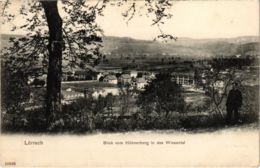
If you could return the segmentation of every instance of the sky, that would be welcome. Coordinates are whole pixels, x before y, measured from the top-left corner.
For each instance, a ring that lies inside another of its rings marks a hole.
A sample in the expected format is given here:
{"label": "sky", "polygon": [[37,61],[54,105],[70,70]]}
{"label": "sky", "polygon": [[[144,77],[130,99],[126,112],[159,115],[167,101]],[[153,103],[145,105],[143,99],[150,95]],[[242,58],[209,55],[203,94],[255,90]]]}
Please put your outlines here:
{"label": "sky", "polygon": [[[259,0],[210,0],[206,1],[196,0],[189,0],[187,1],[180,1],[174,2],[171,12],[174,16],[169,20],[167,20],[165,24],[161,27],[164,32],[172,35],[178,37],[203,38],[227,38],[241,36],[259,36]],[[98,24],[102,27],[106,36],[133,37],[131,38],[151,40],[161,33],[156,26],[152,26],[151,18],[146,17],[145,15],[141,16],[137,14],[128,24],[121,14],[124,10],[124,8],[114,7],[109,6],[105,9],[103,17],[98,17],[97,20]],[[1,25],[1,33],[10,33],[10,25]],[[138,5],[142,5],[142,1],[138,1]],[[15,33],[23,33],[19,31]]]}

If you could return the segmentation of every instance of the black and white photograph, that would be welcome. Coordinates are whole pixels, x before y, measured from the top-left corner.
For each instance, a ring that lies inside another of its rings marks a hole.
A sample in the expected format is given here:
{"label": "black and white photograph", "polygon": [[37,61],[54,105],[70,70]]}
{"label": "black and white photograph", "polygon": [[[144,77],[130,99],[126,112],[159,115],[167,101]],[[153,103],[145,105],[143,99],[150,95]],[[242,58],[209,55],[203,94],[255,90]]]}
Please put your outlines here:
{"label": "black and white photograph", "polygon": [[[259,0],[236,0],[232,1],[218,0],[203,1],[199,0],[178,1],[172,0],[1,0],[0,54],[1,58],[1,108],[0,165],[10,167],[152,167],[205,167],[232,166],[255,167],[259,166],[259,5]],[[17,148],[17,155],[11,152]],[[39,157],[41,161],[35,161]]]}

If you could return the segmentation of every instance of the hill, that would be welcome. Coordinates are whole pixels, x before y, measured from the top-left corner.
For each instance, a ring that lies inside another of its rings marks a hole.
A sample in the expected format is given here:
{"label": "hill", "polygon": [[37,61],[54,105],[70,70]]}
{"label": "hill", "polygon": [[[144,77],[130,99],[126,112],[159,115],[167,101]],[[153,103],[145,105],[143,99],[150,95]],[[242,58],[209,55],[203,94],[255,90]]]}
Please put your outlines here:
{"label": "hill", "polygon": [[175,43],[175,41],[167,43],[163,43],[156,41],[152,41],[138,40],[130,38],[122,37],[124,38],[112,37],[103,37],[104,45],[103,51],[106,53],[111,53],[111,56],[120,55],[135,55],[142,54],[158,56],[158,55],[162,55],[194,57],[194,56],[199,57],[210,57],[218,55],[230,56],[231,55],[241,54],[241,51],[245,51],[249,52],[258,53],[259,49],[259,41],[258,37],[250,36],[246,37],[241,37],[222,39],[201,39],[183,38],[179,38]]}
{"label": "hill", "polygon": [[[131,57],[144,55],[148,57],[167,56],[172,56],[204,58],[208,58],[219,55],[224,56],[229,56],[239,54],[243,54],[254,55],[259,53],[259,38],[256,36],[247,36],[231,38],[205,39],[180,38],[176,41],[172,41],[167,43],[164,43],[157,41],[139,40],[127,37],[121,37],[103,36],[103,46],[102,51],[109,57],[117,57],[126,56]],[[1,48],[9,45],[8,40],[10,37],[14,37],[18,38],[23,36],[17,35],[1,34]]]}

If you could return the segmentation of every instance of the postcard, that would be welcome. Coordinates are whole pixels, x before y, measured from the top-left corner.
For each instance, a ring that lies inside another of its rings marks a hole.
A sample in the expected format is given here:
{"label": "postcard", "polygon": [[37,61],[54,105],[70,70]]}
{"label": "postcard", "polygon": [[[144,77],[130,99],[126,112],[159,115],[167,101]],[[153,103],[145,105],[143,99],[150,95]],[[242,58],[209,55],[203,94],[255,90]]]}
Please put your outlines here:
{"label": "postcard", "polygon": [[198,0],[56,0],[1,0],[0,50],[1,56],[1,104],[0,167],[176,167],[259,167],[259,36],[259,0],[212,0],[206,1]]}

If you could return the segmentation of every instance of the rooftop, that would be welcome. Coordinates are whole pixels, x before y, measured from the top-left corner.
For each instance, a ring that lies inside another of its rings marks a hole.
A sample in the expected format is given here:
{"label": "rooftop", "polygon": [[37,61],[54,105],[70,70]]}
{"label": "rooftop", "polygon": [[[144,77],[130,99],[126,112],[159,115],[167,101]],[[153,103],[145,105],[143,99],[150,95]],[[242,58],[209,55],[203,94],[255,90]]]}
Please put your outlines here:
{"label": "rooftop", "polygon": [[107,80],[117,80],[116,76],[114,75],[107,75],[107,77],[106,75],[104,79]]}
{"label": "rooftop", "polygon": [[120,77],[124,79],[131,79],[131,76],[128,74],[122,74]]}
{"label": "rooftop", "polygon": [[194,72],[172,72],[171,75],[181,75],[194,76]]}
{"label": "rooftop", "polygon": [[146,80],[143,78],[137,78],[136,81],[138,83],[146,83]]}

